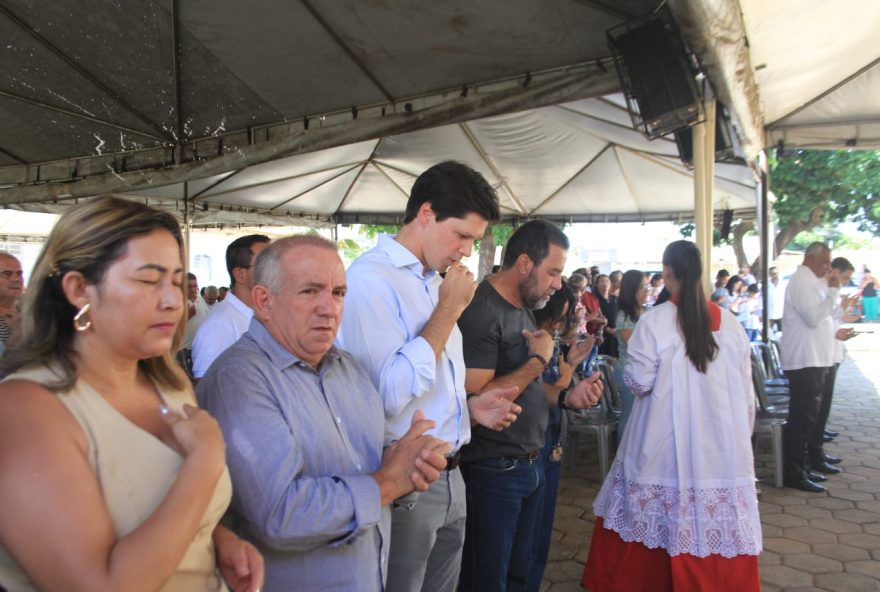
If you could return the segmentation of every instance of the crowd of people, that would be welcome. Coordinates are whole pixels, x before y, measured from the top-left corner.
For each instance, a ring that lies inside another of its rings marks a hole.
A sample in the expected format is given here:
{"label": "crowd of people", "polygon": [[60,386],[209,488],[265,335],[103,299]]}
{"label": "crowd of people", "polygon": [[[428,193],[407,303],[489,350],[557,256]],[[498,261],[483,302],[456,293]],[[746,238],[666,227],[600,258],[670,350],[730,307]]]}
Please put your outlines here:
{"label": "crowd of people", "polygon": [[[591,590],[757,590],[761,540],[751,443],[754,404],[747,319],[754,313],[754,276],[719,274],[711,299],[703,292],[700,253],[692,243],[676,240],[663,253],[663,272],[578,270],[565,278],[569,239],[556,225],[535,220],[518,227],[506,244],[500,269],[478,284],[462,261],[500,214],[497,196],[480,173],[450,160],[427,169],[413,185],[402,226],[345,269],[335,243],[313,234],[272,240],[261,234],[235,239],[225,251],[230,287],[199,290],[197,277],[185,270],[183,238],[174,217],[135,202],[105,196],[74,207],[60,218],[36,263],[21,310],[22,272],[14,257],[0,254],[0,341],[9,344],[0,364],[0,586],[10,591],[45,589],[148,590],[401,590],[476,591],[539,590],[549,552],[563,449],[563,413],[596,406],[605,386],[591,362],[600,353],[612,360],[621,398],[618,451],[594,506],[598,519],[582,582]],[[840,308],[835,287],[848,275],[825,249],[811,248],[785,294],[784,330],[783,359],[792,381],[792,424],[786,432],[786,485],[815,488],[815,471],[835,471],[816,437],[826,426],[837,353],[834,326],[846,320],[847,301]]]}

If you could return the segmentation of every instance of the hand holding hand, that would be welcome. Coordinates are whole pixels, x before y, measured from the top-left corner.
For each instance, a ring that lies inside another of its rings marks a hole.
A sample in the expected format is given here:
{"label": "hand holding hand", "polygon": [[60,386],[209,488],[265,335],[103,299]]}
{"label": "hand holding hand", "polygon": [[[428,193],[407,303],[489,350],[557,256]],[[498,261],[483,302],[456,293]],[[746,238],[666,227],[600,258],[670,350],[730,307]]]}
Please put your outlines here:
{"label": "hand holding hand", "polygon": [[511,387],[490,389],[476,396],[468,398],[468,408],[472,418],[479,424],[496,431],[500,431],[510,426],[516,419],[522,408],[512,401],[519,395],[519,388]]}
{"label": "hand holding hand", "polygon": [[426,491],[429,484],[439,478],[439,473],[446,465],[445,453],[451,448],[449,444],[424,433],[435,426],[435,422],[425,419],[423,410],[417,410],[414,414],[410,428],[404,436],[386,448],[381,467],[373,476],[379,484],[383,500],[383,505],[415,490]]}
{"label": "hand holding hand", "polygon": [[530,352],[540,355],[545,361],[549,362],[554,350],[554,345],[552,336],[546,331],[541,328],[533,332],[525,330],[522,332],[527,341]]}
{"label": "hand holding hand", "polygon": [[446,274],[438,289],[438,306],[448,306],[459,315],[463,312],[470,302],[475,292],[477,285],[471,272],[463,264],[456,262],[447,269]]}
{"label": "hand holding hand", "polygon": [[565,400],[568,407],[575,409],[583,409],[591,407],[599,402],[604,387],[599,372],[595,372],[593,375],[578,382],[568,393]]}
{"label": "hand holding hand", "polygon": [[259,592],[262,586],[264,578],[264,565],[262,556],[252,544],[245,541],[224,527],[218,526],[215,530],[214,539],[218,569],[229,588],[234,592]]}

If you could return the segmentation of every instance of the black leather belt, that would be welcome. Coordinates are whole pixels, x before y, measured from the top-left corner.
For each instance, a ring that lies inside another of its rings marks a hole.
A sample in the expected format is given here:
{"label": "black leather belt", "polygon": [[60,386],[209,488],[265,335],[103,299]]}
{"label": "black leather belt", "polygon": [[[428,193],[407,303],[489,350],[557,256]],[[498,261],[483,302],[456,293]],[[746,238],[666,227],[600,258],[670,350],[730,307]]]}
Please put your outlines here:
{"label": "black leather belt", "polygon": [[446,457],[447,463],[445,471],[451,471],[457,468],[460,464],[462,455],[461,450],[457,450],[452,456]]}

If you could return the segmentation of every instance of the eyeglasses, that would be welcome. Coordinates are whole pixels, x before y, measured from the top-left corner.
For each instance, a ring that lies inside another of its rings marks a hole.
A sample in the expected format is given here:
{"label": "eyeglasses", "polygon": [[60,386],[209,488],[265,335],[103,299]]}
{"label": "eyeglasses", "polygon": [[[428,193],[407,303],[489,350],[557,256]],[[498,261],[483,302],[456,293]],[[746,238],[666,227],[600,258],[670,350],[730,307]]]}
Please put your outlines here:
{"label": "eyeglasses", "polygon": [[0,272],[0,276],[8,280],[14,275],[20,278],[23,278],[23,271],[21,270],[11,271],[13,270],[5,270]]}

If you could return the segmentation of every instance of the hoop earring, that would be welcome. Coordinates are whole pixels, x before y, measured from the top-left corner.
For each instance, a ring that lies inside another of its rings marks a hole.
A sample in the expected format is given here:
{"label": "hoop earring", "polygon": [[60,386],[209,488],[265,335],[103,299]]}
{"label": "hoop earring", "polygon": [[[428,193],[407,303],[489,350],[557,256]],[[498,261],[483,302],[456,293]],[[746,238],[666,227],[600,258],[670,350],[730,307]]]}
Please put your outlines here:
{"label": "hoop earring", "polygon": [[[73,318],[73,322],[75,330],[79,332],[83,332],[89,329],[92,324],[90,319],[86,316],[88,313],[90,308],[90,304],[88,303],[83,306]],[[84,317],[86,317],[84,323],[82,322]]]}

